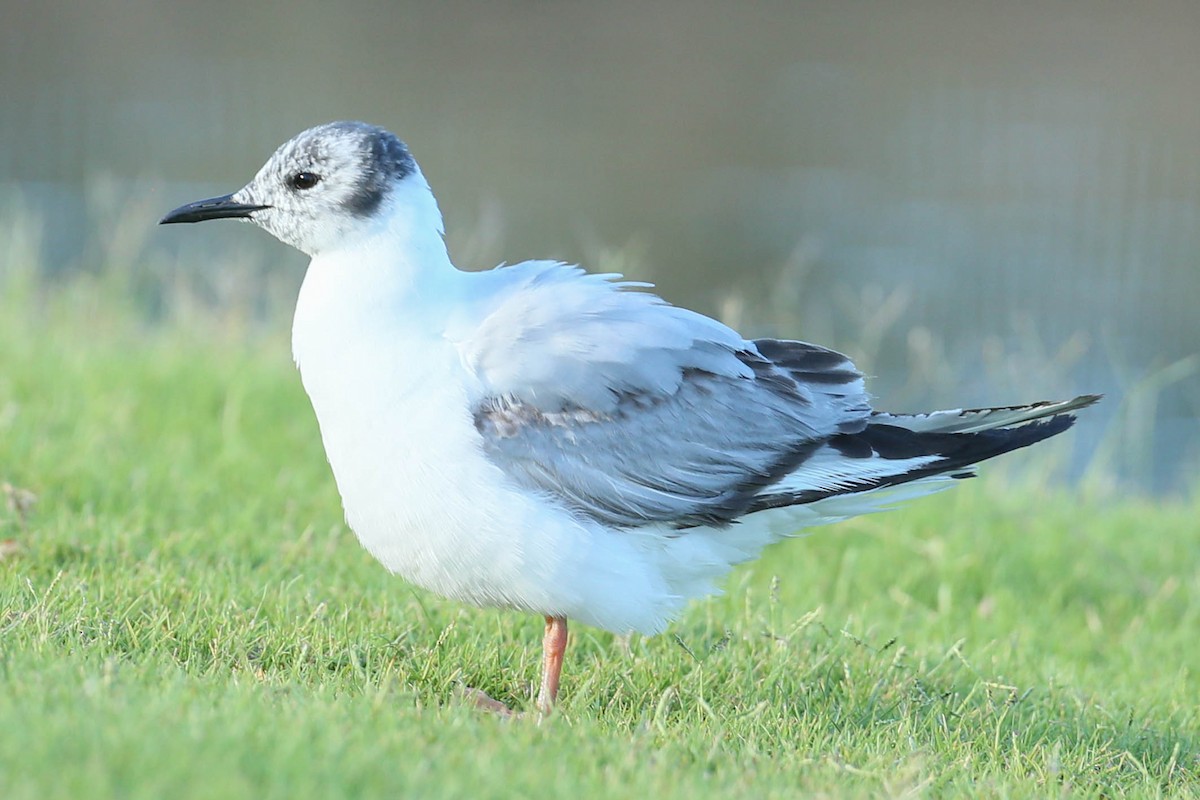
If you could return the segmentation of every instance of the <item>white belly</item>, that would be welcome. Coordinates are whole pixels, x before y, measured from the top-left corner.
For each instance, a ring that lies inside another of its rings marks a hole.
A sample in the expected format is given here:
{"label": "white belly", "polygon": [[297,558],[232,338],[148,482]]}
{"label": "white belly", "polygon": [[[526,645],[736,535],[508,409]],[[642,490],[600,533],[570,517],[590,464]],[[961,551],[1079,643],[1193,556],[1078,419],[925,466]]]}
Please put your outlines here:
{"label": "white belly", "polygon": [[497,499],[482,497],[481,481],[495,493],[493,476],[465,474],[486,467],[471,439],[474,432],[460,387],[448,379],[444,367],[426,351],[418,363],[398,345],[377,351],[359,343],[334,353],[329,347],[297,348],[301,374],[318,419],[325,448],[344,504],[347,521],[367,550],[391,570],[417,584],[441,594],[481,604],[502,602],[496,585],[513,586],[520,554],[512,536],[501,537],[480,511]]}
{"label": "white belly", "polygon": [[348,290],[346,276],[310,267],[298,301],[293,330],[293,350],[319,423],[322,438],[344,505],[347,522],[368,551],[389,570],[432,592],[479,606],[499,606],[568,617],[609,630],[660,631],[688,597],[711,590],[711,578],[728,570],[727,558],[706,545],[698,531],[682,538],[655,529],[613,530],[574,516],[553,500],[519,489],[484,455],[472,415],[469,380],[455,346],[438,333],[440,321],[422,317],[419,307],[405,312],[379,292]]}

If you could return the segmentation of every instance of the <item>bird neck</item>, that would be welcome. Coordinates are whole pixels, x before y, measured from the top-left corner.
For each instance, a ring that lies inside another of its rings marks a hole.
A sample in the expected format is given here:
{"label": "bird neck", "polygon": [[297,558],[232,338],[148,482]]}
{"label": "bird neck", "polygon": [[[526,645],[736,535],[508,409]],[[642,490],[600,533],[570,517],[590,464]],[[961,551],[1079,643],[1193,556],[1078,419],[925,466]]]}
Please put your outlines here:
{"label": "bird neck", "polygon": [[435,291],[440,284],[454,282],[459,273],[450,260],[443,236],[443,220],[436,201],[423,176],[418,170],[394,187],[371,224],[335,248],[322,251],[314,256],[309,268],[306,283],[315,278],[332,291],[337,283],[335,294],[348,300],[384,303],[390,305],[415,292]]}
{"label": "bird neck", "polygon": [[419,171],[394,187],[375,223],[338,248],[318,253],[310,263],[298,297],[293,327],[293,350],[298,363],[305,362],[306,372],[316,375],[327,362],[332,373],[344,372],[346,352],[361,351],[366,343],[386,343],[389,348],[410,348],[417,352],[439,339],[454,298],[463,290],[467,273],[460,272],[451,263],[442,234],[442,219],[435,200]]}
{"label": "bird neck", "polygon": [[389,266],[393,271],[412,272],[414,277],[421,277],[423,273],[440,272],[454,269],[445,246],[443,219],[435,198],[424,176],[417,170],[394,187],[387,198],[376,223],[366,230],[360,240],[349,247],[359,256],[367,256],[369,261],[377,261]]}

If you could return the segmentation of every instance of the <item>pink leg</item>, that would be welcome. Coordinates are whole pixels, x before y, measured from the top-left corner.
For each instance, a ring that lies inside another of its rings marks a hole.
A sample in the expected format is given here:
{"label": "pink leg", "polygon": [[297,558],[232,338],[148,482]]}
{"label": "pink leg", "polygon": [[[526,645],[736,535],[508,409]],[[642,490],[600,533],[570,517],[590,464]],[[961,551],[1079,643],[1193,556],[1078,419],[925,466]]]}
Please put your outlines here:
{"label": "pink leg", "polygon": [[542,715],[547,715],[551,712],[557,697],[563,661],[568,639],[567,619],[563,617],[555,617],[547,616],[543,644],[543,660],[541,684],[536,703],[539,711]]}

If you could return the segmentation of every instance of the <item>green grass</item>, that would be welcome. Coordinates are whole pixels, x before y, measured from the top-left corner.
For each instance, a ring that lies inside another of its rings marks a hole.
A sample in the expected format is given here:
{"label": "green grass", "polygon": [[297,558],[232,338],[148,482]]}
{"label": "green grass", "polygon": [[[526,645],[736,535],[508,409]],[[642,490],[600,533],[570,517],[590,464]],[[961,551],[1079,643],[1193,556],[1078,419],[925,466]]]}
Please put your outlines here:
{"label": "green grass", "polygon": [[[104,288],[80,282],[47,295],[17,286],[0,305],[0,479],[9,484],[9,510],[0,509],[0,621],[0,797],[9,798],[651,797],[932,796],[1184,796],[1200,794],[1200,503],[1119,498],[982,479],[891,513],[852,521],[779,546],[735,573],[724,596],[694,603],[666,636],[628,641],[580,626],[573,629],[560,712],[544,723],[493,718],[454,702],[456,687],[466,683],[527,708],[537,674],[541,621],[521,614],[465,608],[409,588],[369,559],[345,527],[315,425],[281,337],[217,325],[144,326],[123,315]],[[23,511],[18,489],[36,493],[37,503]]]}

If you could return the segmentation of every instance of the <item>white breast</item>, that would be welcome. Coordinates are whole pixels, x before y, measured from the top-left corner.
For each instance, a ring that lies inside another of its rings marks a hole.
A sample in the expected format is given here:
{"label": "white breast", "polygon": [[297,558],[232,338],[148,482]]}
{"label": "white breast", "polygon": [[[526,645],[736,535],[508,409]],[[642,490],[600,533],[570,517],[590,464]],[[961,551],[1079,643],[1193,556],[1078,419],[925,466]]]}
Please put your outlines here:
{"label": "white breast", "polygon": [[474,511],[455,468],[474,461],[471,420],[467,418],[461,382],[454,379],[452,354],[447,344],[421,328],[421,319],[404,318],[404,300],[360,267],[318,258],[307,273],[298,302],[293,330],[293,352],[320,425],[323,442],[345,506],[347,520],[367,549],[391,570],[433,590],[467,599],[476,593],[473,564],[485,561],[477,551],[484,542],[464,535]]}
{"label": "white breast", "polygon": [[417,273],[403,269],[390,248],[383,259],[361,250],[313,259],[299,295],[293,329],[294,355],[318,419],[325,448],[342,498],[348,522],[364,546],[388,569],[437,594],[481,606],[499,606],[568,617],[609,630],[658,632],[689,597],[712,591],[712,580],[745,556],[742,547],[731,548],[727,532],[711,538],[697,529],[684,538],[659,529],[615,530],[571,514],[555,500],[518,488],[484,455],[472,412],[481,387],[465,365],[457,344],[444,334],[451,327],[457,335],[473,324],[471,308],[486,309],[493,281],[453,270]]}
{"label": "white breast", "polygon": [[[347,521],[365,547],[388,569],[440,595],[482,606],[512,607],[544,614],[561,614],[615,630],[658,628],[669,612],[660,604],[679,605],[657,573],[646,564],[646,547],[659,548],[654,540],[637,534],[617,534],[577,520],[556,505],[516,489],[482,453],[467,398],[468,379],[455,346],[440,335],[436,309],[409,302],[404,292],[359,263],[349,264],[343,259],[317,258],[309,268],[298,300],[293,329],[293,352],[318,419],[325,448],[344,504]],[[407,297],[444,297],[453,285],[407,293]]]}

